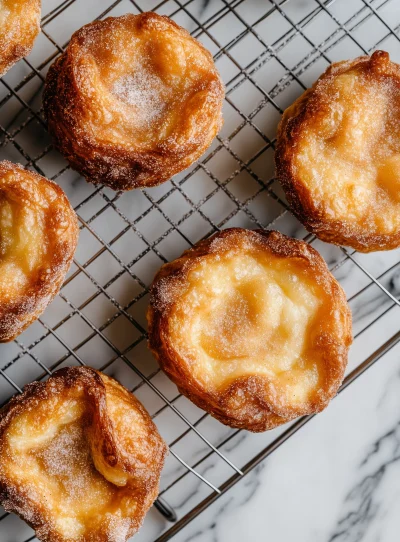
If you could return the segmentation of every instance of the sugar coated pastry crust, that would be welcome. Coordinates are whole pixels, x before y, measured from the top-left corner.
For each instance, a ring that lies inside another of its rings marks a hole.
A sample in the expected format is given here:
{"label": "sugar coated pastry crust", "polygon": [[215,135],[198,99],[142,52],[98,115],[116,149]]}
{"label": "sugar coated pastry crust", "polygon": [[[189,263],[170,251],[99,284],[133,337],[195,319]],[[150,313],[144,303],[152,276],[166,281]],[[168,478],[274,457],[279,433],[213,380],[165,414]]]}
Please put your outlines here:
{"label": "sugar coated pastry crust", "polygon": [[2,0],[0,3],[0,76],[5,74],[14,64],[29,53],[40,30],[41,0]]}
{"label": "sugar coated pastry crust", "polygon": [[161,367],[184,395],[226,425],[258,432],[273,428],[296,417],[317,412],[325,408],[336,393],[342,381],[351,342],[351,315],[343,290],[331,274],[321,256],[307,243],[286,237],[278,232],[235,228],[222,231],[183,253],[180,258],[163,266],[154,279],[148,313],[149,331],[149,344]]}
{"label": "sugar coated pastry crust", "polygon": [[0,500],[5,509],[16,513],[34,529],[39,540],[47,542],[124,542],[138,530],[146,513],[158,494],[159,479],[166,452],[166,446],[146,410],[132,394],[115,380],[89,367],[68,367],[55,372],[47,381],[29,384],[21,395],[14,397],[0,412]]}
{"label": "sugar coated pastry crust", "polygon": [[83,27],[74,34],[67,49],[49,69],[44,95],[44,107],[49,129],[57,146],[73,167],[84,175],[89,182],[106,184],[118,191],[160,184],[187,167],[203,154],[221,127],[224,88],[210,53],[186,31],[167,17],[150,12],[137,15],[127,15],[94,22]]}
{"label": "sugar coated pastry crust", "polygon": [[0,164],[0,342],[9,342],[27,328],[44,310],[59,290],[72,261],[78,239],[78,229],[76,216],[65,194],[57,184],[21,166],[4,160]]}
{"label": "sugar coated pastry crust", "polygon": [[279,126],[276,157],[277,175],[282,184],[294,213],[307,229],[325,241],[350,246],[363,252],[392,249],[400,246],[400,133],[398,129],[400,118],[400,66],[390,61],[388,53],[376,50],[371,57],[365,56],[331,65],[312,87],[308,90],[285,111]]}

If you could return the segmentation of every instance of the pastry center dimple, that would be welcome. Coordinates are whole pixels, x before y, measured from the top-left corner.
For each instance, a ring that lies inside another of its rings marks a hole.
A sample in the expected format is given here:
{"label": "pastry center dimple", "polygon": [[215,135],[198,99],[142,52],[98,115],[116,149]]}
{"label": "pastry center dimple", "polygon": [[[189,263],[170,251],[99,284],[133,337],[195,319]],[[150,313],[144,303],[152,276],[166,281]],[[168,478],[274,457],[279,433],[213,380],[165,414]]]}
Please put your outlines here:
{"label": "pastry center dimple", "polygon": [[[177,345],[193,359],[191,369],[195,375],[218,387],[237,378],[248,375],[262,375],[278,382],[289,382],[287,373],[300,370],[302,381],[309,380],[311,386],[319,371],[320,355],[315,353],[317,332],[313,331],[319,327],[317,315],[321,305],[319,298],[310,287],[306,276],[293,265],[276,259],[276,267],[269,265],[268,258],[264,261],[249,255],[241,255],[206,263],[189,275],[190,289],[186,292],[183,304],[188,309],[179,318],[179,325],[172,326],[176,333]],[[290,380],[290,387],[297,384]]]}
{"label": "pastry center dimple", "polygon": [[272,284],[264,284],[260,286],[257,281],[249,281],[239,285],[225,297],[210,304],[210,311],[204,317],[200,341],[205,352],[216,359],[236,359],[253,355],[258,355],[265,352],[270,334],[274,331],[279,323],[279,315],[282,308],[282,299],[279,292],[279,286]]}
{"label": "pastry center dimple", "polygon": [[43,462],[43,466],[48,475],[57,479],[65,492],[64,498],[75,500],[82,497],[89,498],[88,492],[92,489],[91,475],[94,470],[91,458],[89,444],[87,440],[82,427],[78,424],[71,423],[71,424],[64,426],[49,444],[37,453],[37,458]]}
{"label": "pastry center dimple", "polygon": [[116,80],[112,87],[112,93],[119,100],[130,107],[134,108],[134,123],[140,127],[150,126],[161,118],[165,107],[165,85],[159,77],[140,65],[132,74],[125,75]]}
{"label": "pastry center dimple", "polygon": [[83,417],[84,404],[79,400],[71,400],[62,405],[49,405],[58,422],[50,423],[44,410],[38,414],[33,425],[30,412],[18,420],[9,438],[12,449],[16,452],[16,474],[23,476],[29,473],[29,483],[36,484],[46,506],[57,519],[57,526],[68,539],[77,539],[84,534],[84,526],[91,517],[96,522],[96,514],[101,512],[102,506],[112,500],[112,486],[99,474],[94,465],[90,445],[86,431],[86,423]]}

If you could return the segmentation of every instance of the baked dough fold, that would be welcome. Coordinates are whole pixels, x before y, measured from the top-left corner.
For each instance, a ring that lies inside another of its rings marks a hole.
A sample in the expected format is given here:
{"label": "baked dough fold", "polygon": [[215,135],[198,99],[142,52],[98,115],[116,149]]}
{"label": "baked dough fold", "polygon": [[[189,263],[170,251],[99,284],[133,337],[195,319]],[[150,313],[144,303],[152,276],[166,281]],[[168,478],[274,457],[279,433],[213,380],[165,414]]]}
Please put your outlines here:
{"label": "baked dough fold", "polygon": [[363,252],[393,249],[400,246],[400,66],[390,61],[388,53],[376,50],[371,57],[367,56],[332,64],[318,80],[284,112],[278,131],[276,154],[277,175],[282,185],[294,213],[307,229],[324,241],[349,246]]}
{"label": "baked dough fold", "polygon": [[77,244],[79,231],[76,216],[65,194],[57,184],[21,166],[4,160],[0,165],[0,342],[11,341],[29,326],[42,313],[58,292],[72,261]]}
{"label": "baked dough fold", "polygon": [[157,495],[160,474],[166,452],[166,446],[146,411],[136,398],[115,380],[89,367],[69,367],[57,371],[45,382],[29,384],[21,395],[14,397],[0,412],[0,500],[5,509],[16,513],[35,529],[37,538],[44,542],[124,542],[136,532]]}
{"label": "baked dough fold", "polygon": [[166,17],[151,12],[138,15],[129,15],[97,21],[83,27],[74,34],[66,50],[51,67],[48,73],[44,95],[44,107],[49,129],[56,145],[73,167],[85,176],[88,181],[105,184],[118,191],[156,185],[165,181],[194,162],[209,146],[222,124],[221,113],[224,95],[224,88],[210,53],[185,30]]}
{"label": "baked dough fold", "polygon": [[40,30],[41,0],[2,0],[0,4],[0,76],[4,75],[14,64],[29,53]]}
{"label": "baked dough fold", "polygon": [[300,416],[322,411],[339,389],[347,362],[348,348],[352,341],[351,328],[351,315],[343,290],[331,274],[321,256],[307,243],[289,238],[277,232],[234,228],[218,233],[188,250],[178,259],[163,266],[154,279],[148,313],[149,331],[149,344],[161,367],[183,394],[224,424],[257,432],[267,430]]}

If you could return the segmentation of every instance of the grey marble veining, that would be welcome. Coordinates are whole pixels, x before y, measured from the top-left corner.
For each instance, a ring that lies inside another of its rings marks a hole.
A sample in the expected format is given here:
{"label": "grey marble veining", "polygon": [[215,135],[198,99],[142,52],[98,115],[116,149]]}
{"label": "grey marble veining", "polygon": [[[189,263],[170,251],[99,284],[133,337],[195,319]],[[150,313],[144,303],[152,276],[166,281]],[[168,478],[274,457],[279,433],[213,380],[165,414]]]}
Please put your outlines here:
{"label": "grey marble veining", "polygon": [[312,542],[391,542],[397,540],[400,527],[399,507],[400,503],[400,346],[397,346],[337,398],[326,411],[315,418],[226,495],[221,498],[173,540],[177,542],[233,542],[245,540],[262,540]]}

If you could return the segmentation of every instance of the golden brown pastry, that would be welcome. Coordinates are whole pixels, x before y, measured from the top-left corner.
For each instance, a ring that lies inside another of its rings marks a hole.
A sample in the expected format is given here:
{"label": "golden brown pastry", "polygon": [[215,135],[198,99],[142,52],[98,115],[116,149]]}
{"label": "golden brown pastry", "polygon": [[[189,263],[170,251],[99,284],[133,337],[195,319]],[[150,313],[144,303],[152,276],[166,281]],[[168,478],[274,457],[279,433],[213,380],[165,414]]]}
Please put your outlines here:
{"label": "golden brown pastry", "polygon": [[59,370],[45,382],[28,384],[22,395],[14,397],[0,412],[0,500],[5,509],[16,513],[35,529],[37,538],[44,542],[124,542],[137,531],[158,493],[159,478],[166,452],[166,446],[146,410],[132,394],[115,380],[89,367],[72,367]]}
{"label": "golden brown pastry", "polygon": [[321,256],[307,243],[286,237],[278,232],[235,228],[225,230],[187,250],[180,258],[163,266],[154,279],[148,313],[149,331],[149,344],[162,368],[184,395],[226,425],[258,432],[273,428],[296,417],[317,412],[325,408],[336,393],[342,381],[351,342],[351,315],[343,290],[331,274]]}
{"label": "golden brown pastry", "polygon": [[0,165],[0,342],[10,341],[22,332],[42,313],[58,292],[72,261],[78,239],[78,229],[76,216],[61,188],[55,183],[37,174],[11,162],[3,161]]}
{"label": "golden brown pastry", "polygon": [[152,12],[136,15],[127,15],[94,22],[83,27],[74,34],[67,49],[49,70],[44,95],[44,107],[49,129],[56,145],[73,167],[85,176],[88,181],[105,184],[117,190],[123,190],[156,185],[165,181],[191,164],[206,150],[221,127],[221,112],[224,95],[224,88],[210,53],[185,30],[166,17]]}
{"label": "golden brown pastry", "polygon": [[347,245],[364,252],[393,249],[400,246],[400,66],[390,61],[388,53],[376,50],[371,57],[365,56],[331,65],[315,84],[285,111],[278,130],[276,159],[277,175],[282,184],[294,213],[307,229],[323,240],[333,243]]}
{"label": "golden brown pastry", "polygon": [[29,53],[40,30],[41,0],[2,0],[0,3],[0,76],[4,75],[14,64]]}

